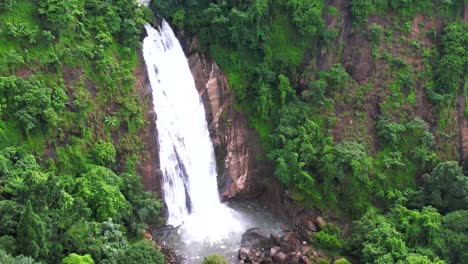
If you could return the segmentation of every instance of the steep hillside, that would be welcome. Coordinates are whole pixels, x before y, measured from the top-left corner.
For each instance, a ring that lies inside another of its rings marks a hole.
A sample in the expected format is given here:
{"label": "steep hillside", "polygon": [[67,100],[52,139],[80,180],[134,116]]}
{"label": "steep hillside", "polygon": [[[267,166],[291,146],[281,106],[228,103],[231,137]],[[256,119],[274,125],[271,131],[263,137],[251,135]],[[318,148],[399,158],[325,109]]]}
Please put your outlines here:
{"label": "steep hillside", "polygon": [[[464,217],[468,198],[468,177],[461,173],[466,155],[465,114],[468,39],[465,13],[467,8],[465,1],[296,1],[259,1],[239,1],[153,1],[154,10],[171,21],[187,39],[196,36],[200,43],[198,51],[208,53],[226,74],[234,95],[235,109],[245,114],[250,126],[257,131],[265,154],[256,156],[257,160],[270,161],[276,177],[284,185],[284,194],[275,195],[285,205],[295,204],[313,212],[317,210],[331,220],[342,219],[355,220],[349,248],[339,243],[340,234],[331,229],[310,240],[333,254],[345,253],[364,262],[387,263],[420,261],[437,262],[439,258],[450,263],[463,263],[466,258],[461,245],[466,239],[466,232],[455,242],[449,238],[457,227],[450,226],[451,217]],[[393,256],[382,241],[391,237],[404,244]],[[421,227],[430,218],[439,223],[429,229]],[[263,183],[268,197],[277,190]],[[439,235],[422,239],[434,230],[441,230]],[[392,220],[376,222],[371,218],[381,219],[381,213]],[[250,176],[257,177],[267,170]],[[363,229],[366,224],[375,228]],[[371,251],[374,246],[380,250]]]}
{"label": "steep hillside", "polygon": [[0,263],[36,263],[62,263],[105,263],[141,263],[129,253],[135,252],[152,263],[163,263],[163,256],[149,243],[141,241],[142,231],[148,221],[157,219],[161,205],[153,193],[144,193],[138,169],[151,181],[155,172],[146,170],[148,160],[157,163],[150,146],[144,144],[142,139],[154,143],[150,135],[154,130],[154,116],[145,117],[151,106],[144,83],[134,81],[146,73],[138,57],[143,23],[152,17],[151,11],[138,7],[134,1],[103,1],[7,0],[0,2],[0,221]]}

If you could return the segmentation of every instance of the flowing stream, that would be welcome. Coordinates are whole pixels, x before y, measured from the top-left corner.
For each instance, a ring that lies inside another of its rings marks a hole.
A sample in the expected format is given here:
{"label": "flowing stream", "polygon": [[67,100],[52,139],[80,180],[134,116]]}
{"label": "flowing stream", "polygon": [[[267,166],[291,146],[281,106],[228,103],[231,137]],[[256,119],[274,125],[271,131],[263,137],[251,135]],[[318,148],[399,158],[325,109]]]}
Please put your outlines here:
{"label": "flowing stream", "polygon": [[[233,259],[239,245],[241,234],[248,228],[268,222],[263,220],[268,218],[267,213],[258,218],[262,221],[254,221],[249,215],[246,205],[237,207],[238,212],[220,202],[217,184],[216,165],[213,148],[206,122],[204,108],[196,87],[184,53],[169,24],[164,21],[158,29],[154,29],[150,25],[146,25],[147,36],[143,43],[143,52],[153,93],[153,102],[157,117],[156,123],[158,131],[160,153],[160,163],[163,173],[162,186],[164,199],[168,213],[167,225],[174,227],[169,233],[176,234],[177,239],[169,238],[165,241],[178,250],[187,259],[187,263],[199,263],[206,254],[221,253]],[[275,226],[276,222],[272,221],[271,227]],[[261,210],[250,210],[257,213]]]}

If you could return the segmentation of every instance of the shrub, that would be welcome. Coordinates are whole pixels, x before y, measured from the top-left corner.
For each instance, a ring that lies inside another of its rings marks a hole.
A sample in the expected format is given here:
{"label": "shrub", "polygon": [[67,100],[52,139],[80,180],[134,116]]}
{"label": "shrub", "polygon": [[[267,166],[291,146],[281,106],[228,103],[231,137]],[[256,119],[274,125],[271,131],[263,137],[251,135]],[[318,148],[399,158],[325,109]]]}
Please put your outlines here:
{"label": "shrub", "polygon": [[224,256],[218,254],[214,254],[209,256],[208,256],[204,258],[202,264],[228,264],[228,262]]}
{"label": "shrub", "polygon": [[108,166],[114,163],[115,163],[116,151],[114,145],[110,142],[105,142],[101,140],[98,140],[93,147],[92,151],[93,157],[97,164],[103,166]]}

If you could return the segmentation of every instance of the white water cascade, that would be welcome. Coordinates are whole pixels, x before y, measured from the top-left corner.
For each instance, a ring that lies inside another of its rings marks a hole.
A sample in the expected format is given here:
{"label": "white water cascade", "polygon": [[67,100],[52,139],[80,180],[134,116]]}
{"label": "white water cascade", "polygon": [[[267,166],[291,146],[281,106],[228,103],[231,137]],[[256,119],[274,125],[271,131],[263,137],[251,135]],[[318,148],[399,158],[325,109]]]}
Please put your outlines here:
{"label": "white water cascade", "polygon": [[205,111],[200,97],[197,91],[184,53],[169,24],[164,21],[158,31],[149,25],[145,26],[148,36],[144,39],[143,52],[153,93],[153,102],[157,117],[156,123],[159,137],[160,157],[160,163],[163,174],[163,187],[164,200],[168,210],[168,217],[167,224],[180,227],[181,235],[185,243],[190,242],[217,242],[235,233],[240,233],[244,230],[238,215],[231,209],[220,202],[217,186],[216,166],[213,148],[210,138],[205,117]]}

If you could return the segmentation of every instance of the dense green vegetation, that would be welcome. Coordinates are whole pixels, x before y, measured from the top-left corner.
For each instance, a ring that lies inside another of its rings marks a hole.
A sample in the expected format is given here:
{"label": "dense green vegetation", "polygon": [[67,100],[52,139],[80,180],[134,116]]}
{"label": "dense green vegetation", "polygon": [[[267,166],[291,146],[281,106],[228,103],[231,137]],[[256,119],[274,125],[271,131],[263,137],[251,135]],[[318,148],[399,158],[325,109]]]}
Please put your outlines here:
{"label": "dense green vegetation", "polygon": [[[330,212],[353,223],[351,235],[345,238],[337,226],[328,224],[310,242],[332,255],[346,255],[363,263],[468,263],[468,180],[465,161],[455,162],[459,157],[456,147],[460,98],[467,100],[468,28],[460,19],[465,0],[352,0],[349,5],[328,6],[324,0],[234,1],[154,0],[151,7],[186,34],[198,36],[201,51],[209,53],[227,74],[236,99],[236,107],[247,115],[250,124],[259,133],[266,155],[258,158],[271,161],[276,176],[296,202]],[[142,24],[152,17],[151,11],[130,0],[36,0],[0,0],[0,263],[164,263],[164,256],[149,243],[141,240],[141,232],[146,223],[156,220],[161,206],[154,194],[144,192],[137,169],[144,147],[137,134],[144,127],[143,100],[135,89],[133,72],[137,66]],[[217,255],[205,258],[205,263],[224,263]],[[371,66],[362,63],[360,54],[368,54]],[[349,263],[345,258],[335,263]],[[371,68],[369,75],[361,69]],[[468,109],[460,109],[466,117]]]}
{"label": "dense green vegetation", "polygon": [[[331,225],[319,232],[312,242],[333,254],[346,254],[365,263],[463,263],[468,261],[466,253],[467,230],[462,219],[467,209],[468,179],[456,161],[460,157],[456,147],[458,130],[456,100],[466,94],[468,31],[461,18],[466,1],[354,0],[344,7],[326,5],[325,1],[316,0],[304,1],[294,0],[272,1],[265,0],[245,1],[157,1],[153,3],[154,10],[169,20],[187,35],[196,35],[200,41],[200,49],[210,54],[227,74],[239,109],[247,114],[251,126],[257,130],[267,155],[261,158],[270,160],[275,167],[275,175],[288,190],[289,196],[301,203],[356,221],[350,239],[345,243],[339,230]],[[353,57],[368,59],[360,54],[369,54],[370,67]],[[341,13],[350,11],[351,19],[347,18]],[[372,69],[367,73],[363,71],[364,65]],[[351,28],[342,25],[349,23]]]}
{"label": "dense green vegetation", "polygon": [[78,0],[68,1],[46,0],[0,0],[0,249],[0,263],[164,263],[164,256],[151,244],[141,241],[142,229],[148,221],[157,219],[161,204],[154,194],[144,192],[140,177],[136,171],[142,149],[142,143],[136,135],[144,125],[143,110],[145,103],[135,90],[133,72],[136,67],[141,29],[149,10],[137,7],[136,2],[128,0],[90,1]]}

